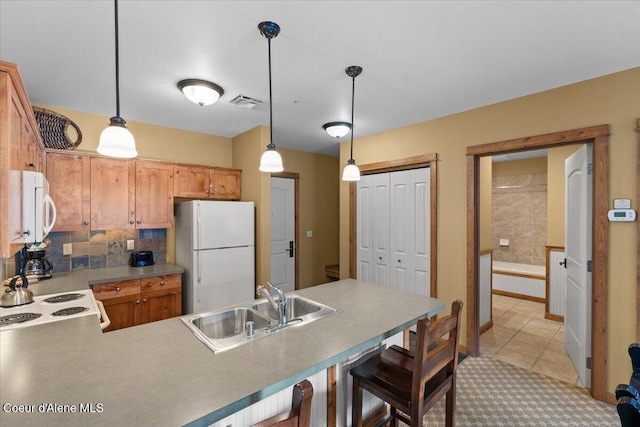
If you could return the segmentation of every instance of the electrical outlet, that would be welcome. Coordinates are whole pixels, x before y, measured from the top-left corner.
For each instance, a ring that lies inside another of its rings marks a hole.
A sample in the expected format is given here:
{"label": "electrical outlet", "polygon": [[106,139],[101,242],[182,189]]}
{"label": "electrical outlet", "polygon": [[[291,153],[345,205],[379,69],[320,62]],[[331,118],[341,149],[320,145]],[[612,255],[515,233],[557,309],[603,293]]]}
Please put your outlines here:
{"label": "electrical outlet", "polygon": [[312,230],[307,230],[306,234],[307,238],[311,238],[313,234]]}
{"label": "electrical outlet", "polygon": [[134,240],[127,240],[127,250],[134,250],[135,248],[134,244]]}
{"label": "electrical outlet", "polygon": [[63,255],[71,255],[72,253],[72,243],[64,243],[63,246]]}

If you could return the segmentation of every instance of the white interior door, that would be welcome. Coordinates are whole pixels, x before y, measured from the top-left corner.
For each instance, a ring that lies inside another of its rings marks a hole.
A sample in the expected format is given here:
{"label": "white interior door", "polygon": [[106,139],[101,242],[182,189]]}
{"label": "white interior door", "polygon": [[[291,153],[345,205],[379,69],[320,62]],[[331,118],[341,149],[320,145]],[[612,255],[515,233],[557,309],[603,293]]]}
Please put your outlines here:
{"label": "white interior door", "polygon": [[295,220],[295,183],[293,179],[272,177],[271,184],[271,284],[286,292],[295,290]]}
{"label": "white interior door", "polygon": [[578,373],[580,380],[585,387],[590,387],[591,371],[587,367],[587,357],[591,357],[591,304],[592,298],[591,279],[592,227],[592,176],[591,172],[592,156],[592,148],[590,144],[586,144],[565,161],[565,220],[566,284],[565,339],[565,348]]}
{"label": "white interior door", "polygon": [[413,238],[413,212],[412,205],[411,170],[394,172],[390,174],[390,185],[391,189],[390,196],[391,200],[390,207],[390,240],[391,238],[390,274],[389,283],[390,287],[411,292],[413,291],[411,276],[411,258]]}
{"label": "white interior door", "polygon": [[431,288],[430,273],[430,220],[430,168],[417,169],[368,175],[364,175],[358,183],[357,203],[357,279],[428,296]]}
{"label": "white interior door", "polygon": [[406,290],[422,295],[430,296],[431,283],[430,275],[431,223],[430,211],[431,213],[430,174],[430,168],[411,169],[411,209],[412,213],[411,222],[412,232],[410,236],[412,240],[410,245],[411,265],[411,288]]}
{"label": "white interior door", "polygon": [[371,175],[373,178],[373,264],[374,268],[373,273],[373,283],[385,286],[389,286],[389,270],[390,224],[389,173]]}
{"label": "white interior door", "polygon": [[373,175],[363,175],[357,185],[357,278],[362,281],[373,282],[373,271],[372,267],[373,253],[373,199],[372,195],[373,191]]}

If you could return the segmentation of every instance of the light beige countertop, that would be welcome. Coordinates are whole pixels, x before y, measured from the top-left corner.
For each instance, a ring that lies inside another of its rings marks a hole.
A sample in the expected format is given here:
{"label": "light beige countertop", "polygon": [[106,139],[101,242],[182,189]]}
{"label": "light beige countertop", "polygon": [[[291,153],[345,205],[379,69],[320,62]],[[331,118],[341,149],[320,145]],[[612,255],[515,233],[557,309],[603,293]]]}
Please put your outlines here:
{"label": "light beige countertop", "polygon": [[[198,340],[179,318],[170,319],[102,334],[94,317],[84,317],[0,332],[0,405],[25,405],[26,409],[33,407],[34,413],[17,413],[0,411],[0,424],[4,426],[81,425],[151,425],[155,426],[208,425],[331,366],[405,329],[423,315],[434,315],[443,309],[442,301],[350,279],[299,290],[294,293],[334,307],[339,313],[303,326],[287,329],[271,336],[216,354]],[[75,408],[77,412],[39,412],[39,405],[44,404],[68,405],[67,410]],[[88,402],[102,412],[79,413],[81,403],[85,409]]]}

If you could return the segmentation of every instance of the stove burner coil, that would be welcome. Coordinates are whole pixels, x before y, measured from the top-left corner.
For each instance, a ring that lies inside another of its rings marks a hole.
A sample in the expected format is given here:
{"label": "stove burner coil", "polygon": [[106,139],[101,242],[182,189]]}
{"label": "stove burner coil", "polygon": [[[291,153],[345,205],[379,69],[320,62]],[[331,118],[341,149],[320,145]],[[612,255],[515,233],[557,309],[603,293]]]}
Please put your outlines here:
{"label": "stove burner coil", "polygon": [[85,295],[84,294],[74,293],[69,293],[71,294],[66,294],[58,295],[47,298],[43,300],[43,302],[50,303],[62,303],[71,301],[79,299],[85,297]]}
{"label": "stove burner coil", "polygon": [[27,322],[38,318],[42,316],[42,314],[36,313],[19,313],[17,314],[13,314],[0,317],[0,327],[12,325],[13,324]]}
{"label": "stove burner coil", "polygon": [[52,313],[52,316],[68,316],[73,315],[84,312],[84,311],[88,311],[89,309],[85,307],[68,307],[70,308],[65,308]]}

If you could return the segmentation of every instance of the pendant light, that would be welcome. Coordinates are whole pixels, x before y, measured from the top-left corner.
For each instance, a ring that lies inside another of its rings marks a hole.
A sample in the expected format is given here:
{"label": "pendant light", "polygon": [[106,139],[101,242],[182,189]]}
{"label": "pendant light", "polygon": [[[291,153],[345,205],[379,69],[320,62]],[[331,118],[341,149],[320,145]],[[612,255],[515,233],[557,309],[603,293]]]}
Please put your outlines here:
{"label": "pendant light", "polygon": [[347,75],[352,78],[352,106],[351,129],[350,157],[343,171],[342,178],[343,181],[360,181],[360,172],[353,158],[353,140],[354,118],[354,108],[355,86],[355,78],[362,73],[362,67],[356,66],[351,66],[344,69]]}
{"label": "pendant light", "polygon": [[257,25],[260,32],[268,41],[268,53],[269,75],[269,100],[270,122],[270,141],[265,152],[262,154],[260,162],[259,170],[263,172],[282,172],[284,169],[281,156],[276,150],[276,146],[273,142],[272,102],[272,90],[271,67],[271,39],[276,37],[280,31],[280,27],[274,22],[268,21],[264,21]]}
{"label": "pendant light", "polygon": [[101,132],[97,152],[106,156],[122,158],[135,158],[138,154],[136,150],[134,137],[125,125],[126,121],[120,117],[119,88],[119,54],[118,31],[118,0],[114,0],[115,18],[115,59],[116,93],[116,116],[110,118],[110,123],[108,127]]}

